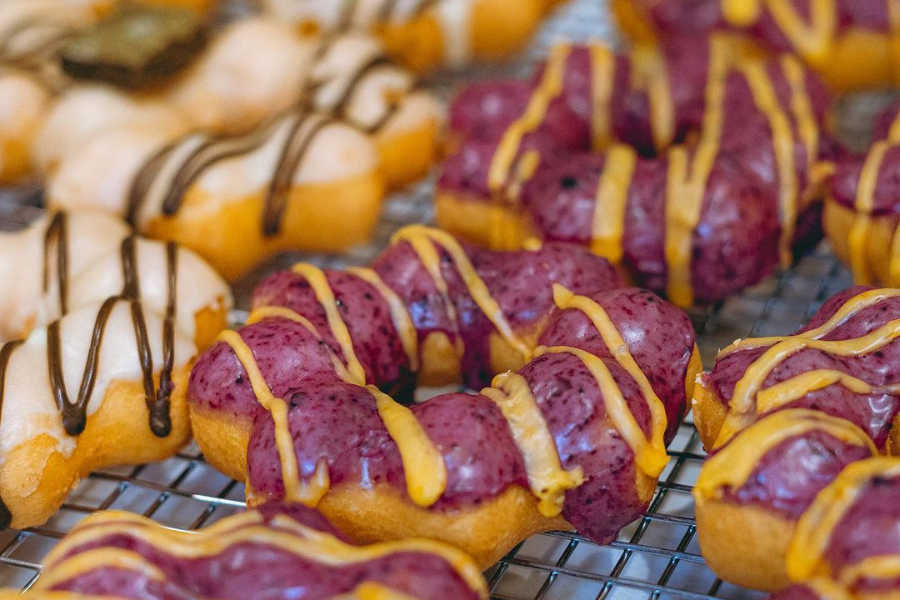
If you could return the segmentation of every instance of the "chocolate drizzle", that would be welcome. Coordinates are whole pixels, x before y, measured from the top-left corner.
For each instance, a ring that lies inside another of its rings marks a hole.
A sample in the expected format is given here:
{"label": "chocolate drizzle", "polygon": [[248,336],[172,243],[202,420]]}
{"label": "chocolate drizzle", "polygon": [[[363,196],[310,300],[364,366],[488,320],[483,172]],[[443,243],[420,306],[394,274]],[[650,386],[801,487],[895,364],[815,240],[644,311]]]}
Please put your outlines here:
{"label": "chocolate drizzle", "polygon": [[[354,28],[354,22],[353,18],[359,4],[359,0],[344,0],[342,5],[339,19],[336,28],[339,31],[347,31]],[[397,19],[396,11],[399,5],[399,0],[384,0],[377,13],[376,18],[376,22],[380,23],[386,21]],[[411,17],[416,17],[422,14],[426,10],[441,0],[417,0],[413,5],[409,15]]]}
{"label": "chocolate drizzle", "polygon": [[[127,221],[135,225],[141,208],[154,195],[156,186],[166,184],[162,191],[161,212],[168,217],[174,215],[179,211],[190,188],[205,172],[223,160],[246,155],[259,149],[283,128],[288,128],[264,201],[262,229],[265,237],[278,234],[287,204],[293,178],[317,135],[332,121],[328,118],[313,114],[302,104],[250,132],[239,136],[219,136],[199,138],[195,135],[186,137],[165,147],[147,161],[135,177],[128,195]],[[187,144],[196,144],[195,148],[185,150]],[[184,155],[179,157],[179,149]]]}
{"label": "chocolate drizzle", "polygon": [[[124,284],[121,293],[104,301],[96,316],[79,389],[73,402],[66,387],[62,354],[61,318],[47,326],[47,356],[50,389],[61,416],[64,430],[69,436],[78,436],[84,431],[87,420],[87,407],[94,389],[99,369],[100,353],[105,332],[111,314],[119,302],[128,302],[134,328],[136,347],[141,370],[150,429],[156,437],[166,437],[171,433],[170,396],[174,388],[172,377],[174,366],[175,329],[178,275],[178,246],[171,242],[166,244],[167,300],[162,332],[162,366],[157,387],[153,377],[153,361],[145,314],[140,298],[140,284],[137,254],[137,236],[132,234],[123,240],[120,249],[121,264]],[[58,212],[52,218],[45,234],[43,287],[46,293],[49,287],[51,262],[55,259],[57,272],[61,317],[68,313],[68,218],[65,212]],[[25,342],[20,340],[7,343],[0,348],[0,416],[2,412],[8,367],[14,351]],[[9,527],[12,518],[9,510],[0,497],[0,530]]]}
{"label": "chocolate drizzle", "polygon": [[55,253],[57,285],[58,289],[58,299],[61,316],[68,312],[68,219],[67,213],[61,211],[54,214],[45,233],[44,244],[43,275],[43,291],[45,295],[49,290],[51,265],[51,261]]}

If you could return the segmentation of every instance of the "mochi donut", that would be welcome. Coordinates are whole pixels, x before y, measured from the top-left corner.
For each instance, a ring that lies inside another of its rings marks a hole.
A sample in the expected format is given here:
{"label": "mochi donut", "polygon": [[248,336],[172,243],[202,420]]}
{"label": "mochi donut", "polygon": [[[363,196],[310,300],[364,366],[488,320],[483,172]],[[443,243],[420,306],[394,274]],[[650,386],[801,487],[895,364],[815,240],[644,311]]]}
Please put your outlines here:
{"label": "mochi donut", "polygon": [[832,297],[818,311],[807,326],[791,336],[743,339],[719,352],[713,370],[699,377],[694,397],[694,417],[701,440],[707,449],[719,448],[735,434],[766,415],[788,408],[811,408],[848,421],[865,431],[878,449],[896,454],[900,448],[900,428],[895,426],[900,408],[900,374],[896,367],[900,345],[895,339],[900,331],[900,289],[853,287]]}
{"label": "mochi donut", "polygon": [[461,551],[437,542],[414,539],[368,546],[356,546],[315,511],[299,504],[271,504],[228,517],[195,533],[169,529],[149,519],[122,511],[104,511],[90,515],[76,526],[48,555],[40,577],[24,597],[32,599],[77,600],[87,598],[109,598],[137,600],[162,600],[176,597],[191,598],[261,600],[265,598],[288,598],[304,600],[487,600],[487,585],[472,560]]}
{"label": "mochi donut", "polygon": [[94,136],[64,160],[48,184],[46,199],[48,207],[71,210],[88,207],[105,210],[126,219],[147,237],[176,242],[197,252],[228,279],[235,279],[268,256],[286,249],[338,251],[369,239],[376,224],[386,186],[375,143],[358,129],[300,105],[244,134],[224,137],[195,132],[172,140],[162,131],[141,125],[119,127]]}
{"label": "mochi donut", "polygon": [[135,235],[124,222],[106,213],[88,210],[50,214],[20,232],[0,233],[0,255],[9,258],[0,263],[0,278],[16,284],[7,286],[0,293],[0,342],[24,338],[36,327],[45,326],[74,309],[123,293],[127,279],[144,307],[165,316],[172,303],[174,325],[201,349],[208,347],[227,322],[227,314],[232,305],[231,290],[216,272],[191,251],[168,244],[147,240]]}
{"label": "mochi donut", "polygon": [[[814,498],[797,520],[786,554],[776,558],[785,561],[778,571],[786,570],[793,584],[772,596],[769,600],[879,600],[896,597],[899,589],[900,571],[897,558],[900,553],[900,538],[897,525],[900,520],[900,460],[894,457],[873,457],[847,464]],[[783,465],[778,479],[786,481],[810,465],[798,461]],[[729,537],[730,544],[743,547],[745,541],[739,537]],[[765,537],[759,536],[753,540],[765,545]],[[777,589],[782,586],[769,585],[764,589]],[[732,568],[741,569],[738,562]]]}
{"label": "mochi donut", "polygon": [[881,284],[892,286],[900,285],[900,236],[897,232],[900,224],[900,205],[895,174],[900,160],[900,105],[895,104],[884,112],[877,121],[874,134],[875,141],[864,156],[845,155],[837,162],[830,192],[826,199],[823,215],[823,224],[831,246],[837,256],[851,267],[855,282],[861,285]]}
{"label": "mochi donut", "polygon": [[520,0],[514,6],[503,0],[260,0],[268,13],[281,20],[294,23],[301,32],[320,32],[331,33],[358,30],[371,32],[382,39],[392,56],[400,63],[419,72],[441,67],[461,68],[473,61],[511,58],[528,42],[546,14],[560,0]]}
{"label": "mochi donut", "polygon": [[728,32],[740,37],[764,52],[795,52],[834,89],[841,91],[900,85],[900,10],[892,0],[696,0],[689,2],[678,0],[613,0],[611,6],[622,30],[634,40],[644,42],[682,36],[702,36],[717,32]]}
{"label": "mochi donut", "polygon": [[160,93],[135,95],[111,86],[83,83],[71,86],[51,107],[38,134],[34,159],[41,173],[52,174],[67,157],[78,152],[95,135],[128,126],[147,127],[172,140],[193,130],[237,134],[251,130],[303,100],[318,110],[353,126],[372,138],[378,147],[382,167],[391,186],[396,188],[423,176],[434,161],[442,118],[441,109],[432,94],[419,89],[411,73],[391,63],[380,44],[372,36],[356,35],[299,39],[289,27],[261,17],[235,22],[214,38],[210,46],[186,71]]}
{"label": "mochi donut", "polygon": [[746,56],[726,39],[686,40],[654,48],[640,47],[618,55],[600,45],[556,47],[533,80],[508,80],[475,85],[460,93],[450,112],[451,142],[457,151],[444,163],[436,199],[438,225],[470,241],[495,248],[517,248],[532,238],[580,243],[609,259],[638,284],[663,293],[678,306],[715,302],[757,282],[819,240],[819,203],[826,172],[819,157],[830,152],[830,137],[821,130],[829,100],[820,83],[788,54],[766,61]]}
{"label": "mochi donut", "polygon": [[[596,542],[607,542],[646,509],[668,459],[665,447],[677,430],[699,365],[690,322],[682,312],[647,291],[624,287],[607,261],[573,245],[552,244],[524,252],[493,252],[463,245],[447,233],[414,225],[397,233],[394,242],[370,269],[325,272],[305,263],[271,277],[255,291],[248,326],[221,334],[219,342],[196,361],[188,390],[194,436],[209,461],[228,475],[246,482],[249,504],[285,499],[315,507],[355,540],[365,543],[416,537],[440,540],[465,550],[484,568],[529,534],[552,529],[574,529]],[[407,408],[390,396],[408,401],[416,384],[440,385],[462,380],[475,389],[500,372],[480,394],[448,393]]]}
{"label": "mochi donut", "polygon": [[49,216],[21,233],[2,235],[0,247],[6,259],[0,267],[11,283],[0,297],[3,310],[2,334],[26,336],[0,345],[0,528],[38,526],[51,517],[81,478],[97,468],[162,460],[174,454],[189,438],[189,420],[183,392],[176,398],[172,393],[185,386],[192,359],[224,327],[232,296],[227,286],[212,269],[193,254],[170,243],[152,242],[134,236],[123,223],[104,215],[87,212]]}

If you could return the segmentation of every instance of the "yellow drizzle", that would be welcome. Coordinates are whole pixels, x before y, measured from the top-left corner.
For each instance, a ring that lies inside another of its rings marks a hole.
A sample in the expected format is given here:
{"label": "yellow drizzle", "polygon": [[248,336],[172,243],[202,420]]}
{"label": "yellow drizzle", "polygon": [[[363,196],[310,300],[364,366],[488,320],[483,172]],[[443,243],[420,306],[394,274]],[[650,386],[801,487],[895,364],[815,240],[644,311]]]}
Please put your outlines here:
{"label": "yellow drizzle", "polygon": [[675,124],[674,105],[665,60],[658,48],[651,46],[638,46],[631,53],[632,73],[632,85],[634,89],[645,91],[649,100],[651,127],[654,144],[658,151],[663,151],[673,143]]}
{"label": "yellow drizzle", "polygon": [[501,309],[491,294],[485,283],[478,274],[459,242],[448,233],[435,229],[417,225],[412,225],[402,229],[393,236],[392,242],[407,241],[418,255],[442,296],[455,323],[456,315],[453,303],[449,296],[448,286],[441,272],[440,256],[433,244],[437,244],[449,254],[472,298],[483,313],[491,322],[506,342],[526,360],[530,360],[532,353],[531,347],[517,335],[507,321]]}
{"label": "yellow drizzle", "polygon": [[874,457],[878,452],[871,440],[862,430],[848,421],[810,409],[790,409],[775,413],[753,424],[731,440],[725,448],[705,461],[694,488],[694,496],[699,501],[718,497],[724,488],[738,489],[745,484],[763,457],[784,441],[814,431],[819,431],[847,443],[868,448]]}
{"label": "yellow drizzle", "polygon": [[364,582],[357,587],[350,595],[340,595],[333,600],[417,600],[416,597],[401,593],[377,583],[369,582]]}
{"label": "yellow drizzle", "polygon": [[[393,554],[408,553],[426,553],[437,556],[450,565],[470,588],[487,599],[486,585],[478,569],[464,553],[441,543],[425,540],[409,540],[376,544],[361,547],[349,545],[330,534],[305,526],[283,515],[276,515],[267,526],[258,512],[248,512],[233,516],[197,532],[185,532],[164,528],[146,518],[118,511],[109,511],[88,517],[54,548],[47,560],[49,572],[62,568],[68,561],[78,558],[60,560],[75,547],[115,535],[129,535],[141,540],[176,558],[190,559],[219,555],[234,546],[245,544],[263,544],[319,564],[334,566],[350,565],[382,559]],[[79,567],[81,573],[92,571],[108,560],[105,549],[92,560],[83,560]],[[35,589],[46,589],[52,580],[46,575],[37,581]]]}
{"label": "yellow drizzle", "polygon": [[808,61],[823,68],[832,49],[837,28],[837,14],[835,0],[811,0],[811,12],[812,22],[808,23],[796,10],[791,0],[721,0],[722,15],[730,25],[740,28],[749,28],[760,19],[764,3],[775,22],[797,51]]}
{"label": "yellow drizzle", "polygon": [[625,212],[630,186],[637,162],[636,152],[629,146],[615,145],[606,154],[604,169],[599,181],[597,192],[593,219],[591,249],[595,253],[606,258],[615,264],[621,263],[623,253],[623,240]]}
{"label": "yellow drizzle", "polygon": [[96,548],[75,555],[61,563],[45,570],[36,584],[34,589],[49,589],[57,585],[70,581],[83,574],[94,570],[106,568],[134,572],[151,581],[165,582],[166,578],[165,573],[136,552],[120,548]]}
{"label": "yellow drizzle", "polygon": [[488,176],[489,189],[496,194],[502,190],[511,171],[523,139],[527,134],[537,130],[544,121],[548,110],[553,100],[562,93],[565,67],[570,51],[569,44],[561,44],[554,47],[548,60],[540,83],[535,90],[523,115],[509,126],[502,137],[491,163]]}
{"label": "yellow drizzle", "polygon": [[341,316],[333,291],[324,273],[319,268],[307,263],[299,263],[292,268],[293,272],[304,277],[313,290],[319,303],[325,311],[329,327],[344,355],[348,370],[352,378],[350,381],[359,385],[364,385],[366,381],[365,370],[356,355],[350,333],[346,323]]}
{"label": "yellow drizzle", "polygon": [[359,267],[349,267],[346,272],[351,273],[373,286],[382,296],[387,303],[391,313],[392,321],[397,332],[412,371],[417,372],[419,367],[418,338],[415,326],[403,301],[391,288],[387,286],[377,272],[371,269]]}
{"label": "yellow drizzle", "polygon": [[799,193],[795,164],[794,139],[790,121],[783,111],[771,81],[762,63],[754,61],[744,61],[741,66],[741,70],[750,86],[756,105],[769,122],[777,166],[779,183],[779,197],[781,229],[780,244],[780,253],[782,266],[789,267],[792,261],[791,249],[797,213],[797,201]]}
{"label": "yellow drizzle", "polygon": [[[668,462],[668,456],[661,439],[662,435],[658,433],[658,423],[654,418],[652,424],[652,439],[648,439],[634,417],[622,392],[606,365],[599,357],[577,348],[563,346],[537,349],[539,353],[566,353],[574,355],[583,362],[597,382],[604,399],[607,414],[614,427],[633,451],[637,470],[651,477],[658,477]],[[653,402],[649,402],[651,418],[654,414]]]}
{"label": "yellow drizzle", "polygon": [[793,581],[806,581],[818,575],[828,575],[826,566],[822,564],[825,551],[836,528],[872,480],[880,477],[893,478],[900,476],[900,460],[894,458],[879,457],[853,463],[847,466],[833,482],[819,493],[814,501],[800,519],[787,555],[787,571]]}
{"label": "yellow drizzle", "polygon": [[434,504],[445,491],[447,483],[447,471],[442,454],[429,438],[411,410],[401,405],[372,385],[366,387],[375,399],[378,412],[389,434],[397,445],[404,468],[409,496],[419,506],[428,507]]}
{"label": "yellow drizzle", "polygon": [[691,280],[691,262],[693,235],[699,222],[708,179],[718,153],[723,123],[723,109],[726,77],[731,61],[730,53],[723,39],[713,38],[711,42],[711,53],[701,140],[691,163],[687,148],[677,147],[670,150],[666,202],[665,256],[668,268],[667,294],[676,305],[687,306],[693,304],[694,295]]}
{"label": "yellow drizzle", "polygon": [[611,120],[611,103],[615,78],[615,58],[611,50],[604,45],[595,43],[590,45],[591,64],[592,104],[591,122],[592,128],[592,142],[594,151],[600,151],[608,147],[613,139]]}
{"label": "yellow drizzle", "polygon": [[787,81],[791,88],[791,109],[798,127],[800,137],[804,144],[807,161],[807,172],[812,178],[819,151],[819,144],[820,134],[814,111],[806,87],[806,73],[803,67],[795,56],[786,54],[781,57],[781,67]]}
{"label": "yellow drizzle", "polygon": [[819,339],[826,336],[860,312],[889,298],[900,297],[900,289],[883,288],[865,291],[851,298],[846,302],[824,323],[819,327],[791,336],[785,336],[754,338],[738,340],[718,353],[716,360],[720,360],[734,352],[756,349],[775,344],[792,338]]}
{"label": "yellow drizzle", "polygon": [[664,438],[667,421],[665,406],[653,389],[647,377],[632,356],[626,342],[605,310],[595,301],[589,297],[577,295],[557,284],[553,288],[554,302],[560,310],[573,309],[578,310],[586,315],[600,335],[606,347],[617,362],[632,378],[638,385],[648,406],[651,419],[651,443],[657,454],[666,455]]}
{"label": "yellow drizzle", "polygon": [[[720,446],[737,432],[743,429],[753,421],[757,410],[755,399],[761,385],[774,368],[790,356],[803,349],[813,349],[839,356],[858,356],[873,352],[885,346],[900,335],[900,320],[893,320],[876,330],[862,337],[850,340],[824,341],[801,337],[788,338],[770,347],[762,356],[749,366],[735,387],[731,402],[731,408],[722,427],[716,445]],[[802,389],[787,390],[783,388],[780,393],[794,397],[802,397],[807,391]],[[801,379],[790,385],[797,385],[810,382]]]}
{"label": "yellow drizzle", "polygon": [[819,327],[793,336],[739,340],[718,354],[717,360],[734,352],[770,346],[767,350],[749,366],[735,387],[730,404],[730,408],[715,445],[720,446],[736,433],[752,423],[756,415],[769,408],[778,406],[802,397],[812,391],[838,382],[856,393],[870,393],[879,391],[890,394],[896,393],[898,385],[876,387],[836,370],[819,370],[799,375],[773,386],[768,390],[759,390],[765,380],[776,366],[795,353],[808,348],[841,356],[859,356],[878,350],[900,335],[900,320],[895,320],[864,336],[849,340],[824,341],[820,339],[866,308],[876,305],[886,299],[900,296],[900,289],[877,289],[863,292],[844,303],[835,314]]}
{"label": "yellow drizzle", "polygon": [[580,467],[570,470],[563,470],[553,437],[526,380],[520,375],[509,372],[497,376],[492,383],[492,387],[484,389],[481,393],[496,404],[509,424],[515,442],[523,457],[531,491],[539,499],[538,508],[542,515],[553,518],[562,512],[566,490],[578,488],[584,482],[584,475]]}
{"label": "yellow drizzle", "polygon": [[[317,329],[310,321],[303,316],[285,307],[265,306],[253,310],[247,320],[247,325],[253,324],[269,318],[281,318],[293,321],[302,325],[320,341],[324,341]],[[353,381],[353,377],[348,370],[345,364],[331,350],[327,343],[325,345],[331,355],[332,363],[339,378],[345,382],[349,382]]]}
{"label": "yellow drizzle", "polygon": [[218,340],[229,345],[247,373],[253,391],[260,404],[272,415],[275,429],[275,441],[281,464],[286,500],[306,503],[301,488],[298,464],[288,422],[288,403],[274,395],[262,375],[252,351],[236,331],[225,330],[219,335]]}

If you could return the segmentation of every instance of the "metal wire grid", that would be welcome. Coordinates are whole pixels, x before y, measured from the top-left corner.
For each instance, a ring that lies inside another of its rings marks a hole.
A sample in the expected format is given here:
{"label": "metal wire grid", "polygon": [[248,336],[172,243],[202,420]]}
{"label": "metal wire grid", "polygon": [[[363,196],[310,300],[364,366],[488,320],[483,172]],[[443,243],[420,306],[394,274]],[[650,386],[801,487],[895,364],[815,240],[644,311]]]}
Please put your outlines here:
{"label": "metal wire grid", "polygon": [[[518,545],[486,573],[494,600],[593,599],[597,600],[664,599],[710,600],[717,598],[740,600],[762,598],[762,594],[738,588],[717,579],[705,565],[696,540],[691,491],[704,455],[692,423],[684,423],[670,449],[672,460],[662,475],[656,495],[643,518],[626,528],[610,546],[599,546],[573,533],[557,532],[538,535]],[[172,458],[157,464],[104,470],[93,474],[77,487],[59,512],[44,526],[24,531],[0,531],[0,586],[28,589],[39,577],[42,560],[58,540],[80,520],[96,510],[117,509],[140,513],[168,526],[189,530],[200,528],[243,508],[243,485],[227,478],[206,463],[194,445]],[[826,249],[821,249],[795,267],[734,298],[708,310],[692,314],[705,364],[709,365],[717,349],[740,337],[786,333],[802,325],[827,297],[850,284],[850,276]],[[301,259],[326,268],[368,263],[387,243],[392,233],[406,224],[433,222],[432,179],[388,199],[374,242],[341,256],[290,254],[272,260],[239,283],[235,290],[239,306],[245,306],[250,289],[265,275]],[[578,0],[549,22],[523,62],[500,72],[519,73],[562,33],[574,40],[592,38],[613,39],[603,1]],[[41,214],[32,189],[0,195],[0,229],[17,229]],[[446,97],[461,79],[445,76],[430,83]]]}

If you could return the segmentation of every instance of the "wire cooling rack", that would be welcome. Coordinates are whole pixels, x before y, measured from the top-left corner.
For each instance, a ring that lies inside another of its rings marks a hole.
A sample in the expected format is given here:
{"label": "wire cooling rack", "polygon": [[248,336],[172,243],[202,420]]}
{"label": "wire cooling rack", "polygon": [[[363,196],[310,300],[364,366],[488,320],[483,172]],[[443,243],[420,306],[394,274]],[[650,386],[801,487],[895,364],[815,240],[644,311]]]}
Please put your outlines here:
{"label": "wire cooling rack", "polygon": [[[692,423],[683,424],[670,450],[672,460],[661,477],[657,492],[645,516],[625,529],[610,546],[599,546],[573,533],[555,532],[535,536],[516,547],[486,573],[494,600],[543,600],[720,599],[753,600],[764,596],[720,581],[705,565],[697,544],[691,491],[704,455]],[[61,510],[44,526],[24,531],[0,531],[0,586],[27,589],[39,578],[42,560],[61,537],[86,515],[101,509],[119,509],[140,513],[170,527],[193,530],[243,509],[243,485],[229,479],[208,465],[193,445],[171,459],[151,465],[104,470],[91,475],[75,489]],[[827,297],[851,284],[849,275],[825,248],[821,248],[793,268],[722,304],[692,315],[704,361],[708,366],[717,350],[739,337],[785,334],[802,325]],[[433,181],[427,181],[387,200],[375,241],[342,256],[292,254],[272,260],[235,286],[238,306],[245,306],[251,287],[265,275],[301,259],[326,268],[368,263],[387,242],[393,232],[406,224],[433,222]],[[548,24],[521,62],[503,69],[480,69],[475,74],[519,74],[559,36],[575,40],[597,38],[614,41],[603,0],[577,0],[559,12]],[[0,229],[15,229],[33,220],[42,211],[35,207],[38,196],[30,189],[0,195]],[[429,82],[442,97],[449,97],[455,87],[474,75],[464,77],[444,76]]]}

